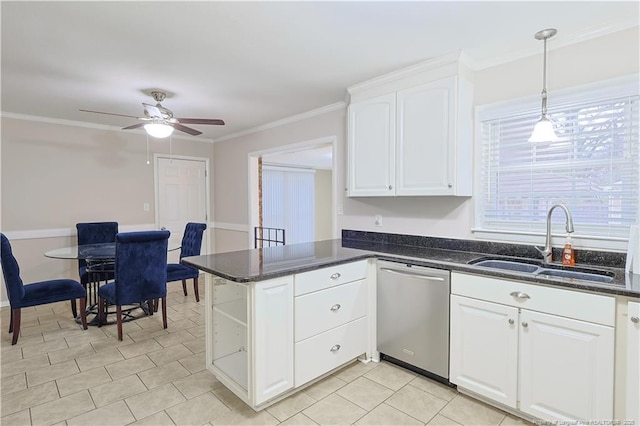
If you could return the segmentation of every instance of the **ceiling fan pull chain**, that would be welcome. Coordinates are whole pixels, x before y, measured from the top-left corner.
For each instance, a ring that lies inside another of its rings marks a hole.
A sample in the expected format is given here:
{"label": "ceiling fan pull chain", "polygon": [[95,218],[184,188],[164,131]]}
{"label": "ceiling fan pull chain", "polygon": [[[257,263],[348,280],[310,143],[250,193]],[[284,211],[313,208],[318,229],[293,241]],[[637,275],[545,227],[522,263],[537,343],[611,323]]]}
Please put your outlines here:
{"label": "ceiling fan pull chain", "polygon": [[149,136],[150,135],[146,134],[146,164],[148,165],[150,164],[149,153]]}

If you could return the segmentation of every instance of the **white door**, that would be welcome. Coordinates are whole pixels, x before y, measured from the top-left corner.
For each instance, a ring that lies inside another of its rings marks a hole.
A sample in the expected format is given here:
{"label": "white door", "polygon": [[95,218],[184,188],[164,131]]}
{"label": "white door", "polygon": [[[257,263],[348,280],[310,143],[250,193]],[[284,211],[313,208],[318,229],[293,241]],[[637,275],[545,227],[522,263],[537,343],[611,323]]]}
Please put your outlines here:
{"label": "white door", "polygon": [[627,326],[627,372],[626,376],[627,384],[626,415],[625,419],[635,422],[634,424],[640,425],[640,410],[639,406],[640,396],[640,302],[628,302],[628,314],[629,320]]}
{"label": "white door", "polygon": [[[171,232],[170,245],[180,245],[186,223],[191,222],[207,223],[207,178],[206,171],[207,165],[205,160],[157,157],[157,226],[166,228]],[[169,262],[177,262],[179,258],[179,250],[169,253]]]}
{"label": "white door", "polygon": [[614,331],[611,327],[540,313],[522,310],[520,317],[520,389],[521,410],[541,419],[550,421],[611,420],[613,416]]}
{"label": "white door", "polygon": [[349,106],[348,155],[348,174],[349,178],[348,189],[348,196],[390,196],[395,195],[395,134],[396,130],[395,105],[395,93],[393,93],[364,101],[353,103]]}
{"label": "white door", "polygon": [[450,321],[450,382],[501,403],[515,408],[517,399],[517,378],[518,332],[517,328],[518,312],[516,308],[459,296],[451,295]]}

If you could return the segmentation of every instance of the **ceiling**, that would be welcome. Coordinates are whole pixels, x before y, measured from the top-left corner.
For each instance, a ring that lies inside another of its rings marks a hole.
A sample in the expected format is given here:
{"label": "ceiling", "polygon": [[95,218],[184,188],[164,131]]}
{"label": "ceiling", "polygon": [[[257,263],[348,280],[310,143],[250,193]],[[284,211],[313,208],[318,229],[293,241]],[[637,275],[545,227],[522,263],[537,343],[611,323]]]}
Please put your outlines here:
{"label": "ceiling", "polygon": [[480,1],[304,2],[61,2],[1,1],[1,111],[6,115],[18,114],[123,127],[136,123],[135,119],[79,112],[81,108],[142,117],[142,102],[154,103],[148,91],[159,88],[169,93],[163,104],[179,117],[223,118],[226,126],[190,125],[205,133],[198,138],[215,140],[344,100],[347,86],[450,52],[462,50],[481,68],[504,60],[542,53],[541,43],[533,38],[535,31],[554,26],[559,32],[549,43],[549,49],[638,25],[639,3],[635,1],[501,2]]}

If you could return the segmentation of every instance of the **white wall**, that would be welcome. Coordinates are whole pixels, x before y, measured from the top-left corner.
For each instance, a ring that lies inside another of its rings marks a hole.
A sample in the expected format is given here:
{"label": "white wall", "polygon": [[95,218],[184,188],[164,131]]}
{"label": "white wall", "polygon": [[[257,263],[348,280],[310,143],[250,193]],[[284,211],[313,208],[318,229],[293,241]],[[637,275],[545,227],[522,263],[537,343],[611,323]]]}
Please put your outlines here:
{"label": "white wall", "polygon": [[[215,195],[216,221],[239,223],[246,223],[247,153],[260,149],[333,135],[337,137],[338,164],[343,165],[335,171],[339,189],[345,189],[345,161],[346,109],[302,121],[220,142],[215,143]],[[338,215],[337,229],[356,229],[383,232],[472,239],[471,229],[474,219],[473,198],[441,197],[347,198],[343,192],[338,195],[338,204],[342,206],[343,214]],[[552,105],[555,90],[639,72],[639,33],[637,27],[554,50],[551,42],[548,60],[548,79],[549,101]],[[541,88],[541,53],[536,55],[475,72],[474,106],[531,96],[539,96]],[[219,230],[225,238],[219,238],[216,250],[226,252],[226,244],[236,249],[246,246],[246,232]],[[376,227],[374,223],[374,215],[382,215],[382,227]]]}
{"label": "white wall", "polygon": [[315,185],[314,189],[315,199],[315,236],[318,241],[323,240],[332,239],[332,219],[333,215],[332,210],[332,171],[317,169],[315,172]]}

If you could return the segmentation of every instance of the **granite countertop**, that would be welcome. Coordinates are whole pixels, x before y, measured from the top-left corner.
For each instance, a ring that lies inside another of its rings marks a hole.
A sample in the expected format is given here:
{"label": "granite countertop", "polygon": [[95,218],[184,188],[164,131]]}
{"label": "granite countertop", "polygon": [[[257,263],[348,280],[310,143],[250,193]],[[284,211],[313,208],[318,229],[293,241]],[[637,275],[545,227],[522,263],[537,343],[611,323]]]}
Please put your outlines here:
{"label": "granite countertop", "polygon": [[[264,280],[373,257],[385,260],[401,262],[409,261],[415,265],[466,272],[539,284],[634,297],[640,297],[640,274],[625,274],[624,269],[598,266],[594,267],[614,273],[614,280],[608,283],[597,283],[575,279],[537,276],[532,274],[475,266],[467,262],[482,257],[502,257],[490,254],[472,251],[392,244],[386,242],[337,239],[323,241],[198,256],[182,258],[182,263],[236,282],[245,283]],[[588,267],[590,265],[575,265]]]}

